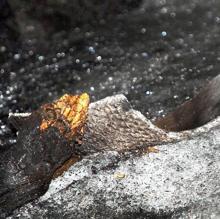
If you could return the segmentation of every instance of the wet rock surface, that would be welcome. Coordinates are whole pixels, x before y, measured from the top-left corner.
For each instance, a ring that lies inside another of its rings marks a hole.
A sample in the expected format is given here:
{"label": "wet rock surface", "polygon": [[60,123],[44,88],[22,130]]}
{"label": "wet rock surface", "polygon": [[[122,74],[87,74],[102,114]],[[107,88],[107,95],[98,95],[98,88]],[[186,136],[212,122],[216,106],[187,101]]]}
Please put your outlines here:
{"label": "wet rock surface", "polygon": [[[220,172],[219,162],[220,158],[220,117],[204,126],[196,129],[192,132],[187,131],[189,137],[178,139],[182,134],[166,134],[181,142],[158,146],[159,152],[139,155],[133,153],[121,154],[115,151],[105,152],[101,152],[85,157],[74,165],[60,177],[53,180],[47,193],[34,202],[28,204],[15,212],[11,218],[176,218],[180,217],[185,218],[200,217],[201,215],[206,218],[216,218],[220,215],[219,206],[219,192],[220,186],[219,182]],[[123,96],[116,96],[93,103],[91,108],[105,108],[112,104],[117,104],[123,106],[128,103]],[[143,116],[136,111],[130,111],[130,116],[135,117],[136,122],[144,121]],[[95,129],[93,135],[94,141],[90,140],[90,147],[94,144],[100,145],[96,138],[97,134]],[[118,144],[120,152],[120,145],[116,138],[111,140],[113,150]],[[108,133],[109,127],[103,127],[103,132],[112,137],[112,132]],[[109,121],[110,117],[100,117],[106,125]],[[134,130],[131,129],[130,141],[135,140],[131,138]],[[95,121],[89,120],[90,123],[96,124]],[[90,114],[95,111],[90,109]],[[138,132],[141,127],[136,127]],[[128,111],[124,109],[124,115]],[[120,115],[116,111],[114,115]],[[104,142],[101,149],[104,150]],[[149,125],[146,120],[145,125]],[[157,130],[158,134],[162,130]]]}
{"label": "wet rock surface", "polygon": [[[0,10],[4,9],[5,13],[1,13],[0,54],[0,151],[16,143],[14,130],[9,126],[7,120],[9,112],[29,112],[37,108],[43,103],[53,100],[65,93],[73,93],[88,92],[91,96],[93,101],[115,94],[122,93],[126,95],[133,106],[149,118],[153,118],[171,111],[175,106],[192,96],[205,81],[219,74],[220,65],[219,38],[220,31],[219,27],[220,23],[219,13],[220,5],[218,1],[197,0],[180,2],[176,0],[169,1],[144,1],[141,7],[130,10],[133,6],[125,13],[117,13],[109,19],[93,13],[89,13],[88,18],[93,17],[96,22],[77,24],[71,21],[75,15],[69,13],[70,25],[64,26],[62,21],[58,27],[49,18],[49,22],[41,26],[41,14],[33,19],[31,13],[20,14],[12,1],[1,1]],[[37,217],[59,218],[63,216],[69,218],[73,215],[80,218],[92,217],[103,218],[107,216],[123,218],[168,217],[187,217],[192,216],[219,217],[219,131],[217,127],[210,132],[199,136],[194,139],[176,144],[159,146],[160,153],[139,157],[131,157],[124,162],[116,152],[94,155],[85,159],[70,168],[69,186],[61,192],[28,205],[20,210],[15,217]],[[122,179],[114,179],[114,173],[118,171],[124,172],[126,176]],[[46,31],[49,24],[50,32]]]}
{"label": "wet rock surface", "polygon": [[[181,3],[174,1],[167,3],[163,1],[148,1],[141,7],[121,16],[115,16],[110,20],[95,26],[86,23],[66,29],[64,27],[42,38],[38,35],[44,35],[44,29],[38,29],[34,22],[24,26],[25,22],[33,19],[16,18],[16,11],[11,5],[11,11],[8,15],[1,33],[1,41],[0,102],[1,147],[14,143],[13,135],[7,124],[7,117],[9,112],[26,112],[35,109],[45,102],[50,102],[65,93],[72,93],[89,92],[93,101],[118,93],[122,93],[126,95],[133,105],[149,118],[163,114],[169,111],[184,100],[190,97],[205,80],[209,79],[218,74],[219,68],[219,4],[216,0],[211,2],[203,1],[187,1]],[[12,26],[18,28],[14,30],[8,29],[14,21],[20,23]],[[28,35],[23,33],[20,25],[26,27]],[[18,35],[15,39],[10,39],[14,32]]]}

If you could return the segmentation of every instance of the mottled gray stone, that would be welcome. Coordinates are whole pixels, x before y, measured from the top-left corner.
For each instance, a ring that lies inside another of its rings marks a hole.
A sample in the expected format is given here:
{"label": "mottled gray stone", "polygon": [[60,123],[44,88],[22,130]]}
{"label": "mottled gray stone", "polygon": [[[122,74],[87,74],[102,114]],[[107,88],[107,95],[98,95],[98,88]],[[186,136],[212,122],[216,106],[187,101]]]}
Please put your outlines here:
{"label": "mottled gray stone", "polygon": [[112,150],[120,152],[131,151],[131,150],[136,151],[144,150],[146,147],[151,146],[163,144],[168,142],[172,142],[177,140],[180,136],[173,133],[168,133],[159,128],[154,125],[139,112],[133,109],[128,101],[124,95],[116,95],[112,97],[107,97],[99,101],[90,104],[87,123],[85,128],[85,132],[84,136],[83,143],[79,148],[80,152],[84,151],[87,155],[96,152],[100,152]]}
{"label": "mottled gray stone", "polygon": [[[220,214],[220,117],[204,126],[192,131],[188,131],[177,134],[169,133],[167,134],[178,140],[174,143],[165,143],[157,147],[160,153],[152,153],[140,156],[131,154],[123,155],[115,151],[110,151],[95,153],[85,157],[74,165],[65,173],[51,182],[50,187],[46,194],[33,202],[26,205],[15,211],[11,218],[93,218],[171,218],[219,218]],[[128,101],[122,96],[118,96],[107,99],[114,102],[116,98],[120,105]],[[139,112],[132,110],[138,120],[142,119],[148,121]],[[97,102],[99,106],[106,103],[105,100]]]}

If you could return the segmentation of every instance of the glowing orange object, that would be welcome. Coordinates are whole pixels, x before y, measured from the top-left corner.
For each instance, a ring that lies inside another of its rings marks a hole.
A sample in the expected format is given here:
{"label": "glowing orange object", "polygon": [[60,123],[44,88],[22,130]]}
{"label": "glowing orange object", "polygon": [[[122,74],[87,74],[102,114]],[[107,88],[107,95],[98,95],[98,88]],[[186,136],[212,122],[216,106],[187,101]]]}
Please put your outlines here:
{"label": "glowing orange object", "polygon": [[72,96],[74,95],[72,95],[66,94],[56,101],[50,104],[46,104],[42,106],[43,112],[43,119],[40,128],[41,131],[45,131],[47,129],[52,126],[55,127],[63,134],[67,137],[70,138],[74,137],[78,132],[82,132],[83,129],[82,129],[87,117],[88,108],[89,104],[89,97],[87,93],[82,93],[84,94]]}

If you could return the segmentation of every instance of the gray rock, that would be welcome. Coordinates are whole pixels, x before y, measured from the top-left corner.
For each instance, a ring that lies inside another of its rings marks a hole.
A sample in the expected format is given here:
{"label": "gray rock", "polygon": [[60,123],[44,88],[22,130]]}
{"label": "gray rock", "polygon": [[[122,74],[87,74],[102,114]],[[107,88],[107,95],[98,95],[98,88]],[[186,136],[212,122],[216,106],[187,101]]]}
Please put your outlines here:
{"label": "gray rock", "polygon": [[108,150],[112,150],[121,152],[134,150],[139,151],[149,146],[157,145],[175,141],[181,137],[178,134],[168,133],[159,128],[154,125],[139,112],[140,111],[133,110],[130,104],[124,95],[117,95],[112,97],[108,97],[94,103],[90,104],[88,115],[88,119],[85,131],[83,143],[79,149],[80,152],[84,151],[85,153],[90,154],[96,152],[100,152]]}
{"label": "gray rock", "polygon": [[[220,143],[220,116],[218,118],[204,126],[191,131],[186,131],[178,134],[172,133],[165,133],[176,140],[172,143],[163,142],[163,145],[158,145],[159,153],[153,153],[142,155],[135,155],[129,152],[126,156],[115,151],[98,152],[85,157],[74,165],[61,176],[55,179],[51,182],[50,187],[46,194],[33,202],[26,205],[15,211],[11,218],[72,218],[76,219],[81,218],[178,218],[220,218]],[[127,101],[123,96],[116,96],[91,104],[90,113],[93,107],[97,108],[112,103],[118,103],[118,107],[122,110]],[[130,112],[137,121],[145,121],[145,125],[150,124],[154,130],[154,126],[139,112],[132,110],[128,104],[125,113]],[[112,149],[115,149],[117,142],[117,136],[112,142]],[[89,121],[91,124],[90,116]]]}

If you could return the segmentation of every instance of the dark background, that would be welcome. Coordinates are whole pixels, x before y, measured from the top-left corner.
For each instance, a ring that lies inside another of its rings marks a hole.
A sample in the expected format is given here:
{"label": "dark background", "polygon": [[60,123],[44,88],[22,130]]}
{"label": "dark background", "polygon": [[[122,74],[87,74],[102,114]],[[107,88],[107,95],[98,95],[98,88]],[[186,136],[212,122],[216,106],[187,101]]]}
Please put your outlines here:
{"label": "dark background", "polygon": [[168,1],[162,0],[147,0],[143,1],[127,0],[110,0],[106,1],[90,0],[74,0],[70,1],[64,0],[29,1],[21,0],[0,0],[0,149],[15,143],[15,134],[7,122],[8,112],[28,112],[34,110],[43,103],[53,100],[65,93],[74,93],[89,92],[92,101],[119,93],[125,94],[134,107],[151,119],[169,112],[179,104],[193,96],[207,81],[219,73],[220,63],[220,2],[203,0],[172,0]]}

